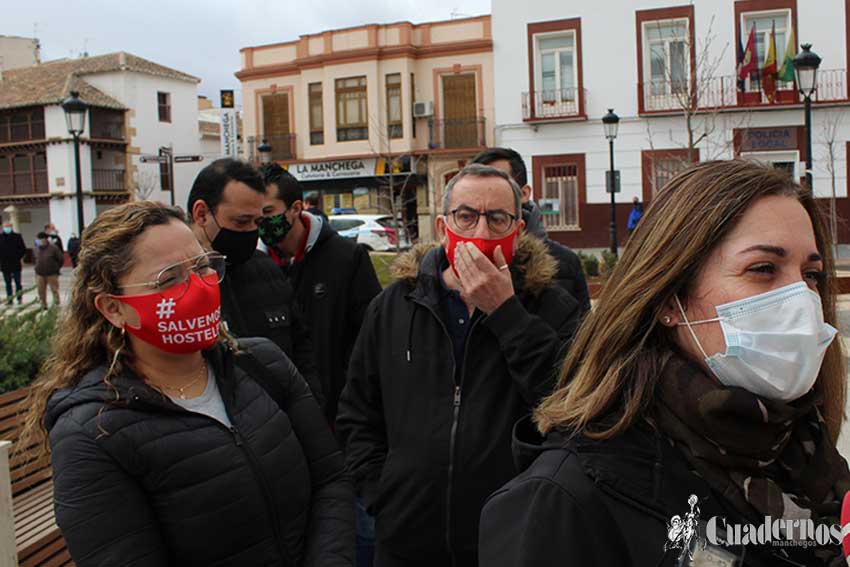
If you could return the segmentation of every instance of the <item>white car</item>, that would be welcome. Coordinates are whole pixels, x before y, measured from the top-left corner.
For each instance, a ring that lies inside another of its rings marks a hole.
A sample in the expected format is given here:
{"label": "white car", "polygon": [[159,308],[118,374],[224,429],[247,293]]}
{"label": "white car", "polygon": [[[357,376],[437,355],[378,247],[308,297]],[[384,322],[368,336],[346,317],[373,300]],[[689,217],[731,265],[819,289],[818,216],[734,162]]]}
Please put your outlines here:
{"label": "white car", "polygon": [[[342,236],[354,240],[359,244],[363,244],[367,249],[377,251],[396,251],[397,231],[392,220],[392,216],[368,214],[345,214],[329,216],[330,225]],[[400,248],[405,249],[410,247],[409,237],[399,221],[398,226],[401,233]]]}

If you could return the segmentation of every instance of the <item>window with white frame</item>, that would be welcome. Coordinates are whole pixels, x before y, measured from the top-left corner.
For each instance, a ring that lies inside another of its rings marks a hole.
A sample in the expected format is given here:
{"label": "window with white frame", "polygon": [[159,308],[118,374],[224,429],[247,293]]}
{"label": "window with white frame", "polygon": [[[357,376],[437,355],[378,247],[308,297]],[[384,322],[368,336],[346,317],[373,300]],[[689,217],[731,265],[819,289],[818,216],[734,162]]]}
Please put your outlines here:
{"label": "window with white frame", "polygon": [[540,92],[539,100],[550,103],[573,102],[577,100],[577,95],[576,91],[577,79],[575,49],[575,33],[570,31],[551,34],[536,34],[535,39],[537,54],[537,82]]}
{"label": "window with white frame", "polygon": [[[761,87],[761,71],[764,66],[769,46],[771,32],[775,29],[775,47],[777,71],[781,68],[791,29],[791,11],[786,9],[777,11],[746,13],[742,14],[741,41],[742,48],[746,49],[750,32],[754,28],[755,34],[756,59],[758,63],[758,71],[751,73],[746,80],[745,89],[749,91],[759,91]],[[793,88],[792,82],[777,81],[777,89],[784,90]]]}
{"label": "window with white frame", "polygon": [[688,92],[688,79],[690,74],[689,53],[689,32],[687,19],[668,20],[643,22],[644,81],[647,94],[652,97],[675,95]]}
{"label": "window with white frame", "polygon": [[545,228],[572,229],[579,229],[579,209],[578,178],[577,165],[559,164],[543,167],[543,194],[538,203],[542,213]]}

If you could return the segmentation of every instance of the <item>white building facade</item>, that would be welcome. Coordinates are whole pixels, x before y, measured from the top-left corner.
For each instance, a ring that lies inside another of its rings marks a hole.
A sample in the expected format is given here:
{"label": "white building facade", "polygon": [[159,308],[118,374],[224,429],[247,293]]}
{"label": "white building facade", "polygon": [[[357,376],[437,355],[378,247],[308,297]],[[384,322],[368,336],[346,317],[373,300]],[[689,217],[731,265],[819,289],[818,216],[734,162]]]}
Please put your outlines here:
{"label": "white building facade", "polygon": [[54,223],[64,241],[73,234],[78,234],[75,161],[73,140],[68,132],[61,104],[74,90],[90,106],[80,144],[80,165],[84,220],[86,226],[102,211],[133,198],[144,198],[170,203],[184,206],[194,178],[203,164],[196,162],[174,164],[144,163],[141,156],[165,153],[195,155],[200,153],[197,98],[197,78],[126,53],[120,53],[43,63],[6,72],[0,80],[0,208],[24,236],[29,246],[47,223]]}
{"label": "white building facade", "polygon": [[[813,184],[816,197],[831,198],[834,184],[838,215],[850,218],[846,153],[850,137],[850,118],[846,70],[850,45],[850,0],[818,0],[817,7],[799,0],[696,0],[686,3],[651,0],[610,0],[592,3],[539,0],[529,3],[493,0],[492,27],[494,42],[496,144],[516,149],[525,158],[535,198],[540,203],[550,236],[574,248],[608,248],[610,241],[610,194],[606,192],[606,172],[609,168],[609,148],[600,118],[612,107],[621,120],[614,146],[615,169],[621,172],[621,192],[615,195],[619,246],[625,241],[627,219],[634,196],[647,203],[662,185],[690,162],[743,156],[789,170],[795,178],[804,179],[806,151],[803,103],[793,82],[779,82],[771,102],[757,73],[738,84],[737,73],[739,42],[743,48],[753,32],[760,69],[764,64],[772,32],[776,48],[777,69],[781,68],[789,43],[795,55],[801,43],[813,43],[812,50],[822,58],[813,108]],[[839,242],[850,242],[850,231],[839,229]]]}

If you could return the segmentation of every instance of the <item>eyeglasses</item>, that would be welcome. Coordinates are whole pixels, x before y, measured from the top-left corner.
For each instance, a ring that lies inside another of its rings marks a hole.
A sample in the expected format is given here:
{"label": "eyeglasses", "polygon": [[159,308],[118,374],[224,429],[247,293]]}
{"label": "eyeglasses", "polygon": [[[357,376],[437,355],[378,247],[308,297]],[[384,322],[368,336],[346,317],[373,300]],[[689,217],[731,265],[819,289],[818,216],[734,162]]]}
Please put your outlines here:
{"label": "eyeglasses", "polygon": [[168,266],[161,270],[154,281],[128,284],[119,287],[123,289],[143,287],[149,287],[160,293],[168,292],[169,298],[178,299],[183,297],[188,289],[190,276],[195,273],[206,285],[218,285],[223,279],[225,274],[226,256],[215,252],[208,252]]}
{"label": "eyeglasses", "polygon": [[449,212],[453,219],[456,226],[462,231],[472,231],[477,227],[480,217],[485,216],[487,221],[487,225],[491,232],[497,235],[506,234],[511,228],[518,217],[503,210],[495,210],[482,212],[465,206],[461,206]]}

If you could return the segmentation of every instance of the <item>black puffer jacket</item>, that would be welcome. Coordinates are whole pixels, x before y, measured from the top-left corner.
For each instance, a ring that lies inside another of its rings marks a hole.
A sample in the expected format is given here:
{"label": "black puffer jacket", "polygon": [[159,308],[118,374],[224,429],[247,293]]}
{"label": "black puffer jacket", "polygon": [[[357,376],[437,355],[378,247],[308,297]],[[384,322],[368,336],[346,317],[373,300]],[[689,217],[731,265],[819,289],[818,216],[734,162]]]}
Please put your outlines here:
{"label": "black puffer jacket", "polygon": [[330,423],[334,422],[337,412],[337,401],[345,383],[349,359],[369,302],[382,290],[367,251],[364,247],[338,235],[328,223],[324,222],[315,244],[302,260],[289,268],[298,302],[308,323],[315,355],[315,364],[325,399],[323,409]]}
{"label": "black puffer jacket", "polygon": [[463,360],[455,360],[442,313],[440,271],[448,264],[442,247],[423,252],[419,247],[398,259],[399,279],[372,301],[352,356],[348,382],[339,402],[338,430],[345,442],[347,462],[368,508],[377,515],[376,536],[379,549],[407,561],[443,552],[469,556],[476,552],[479,514],[486,497],[514,475],[510,449],[512,425],[552,390],[555,375],[578,322],[578,305],[575,299],[551,281],[556,268],[540,241],[524,235],[510,265],[516,294],[489,315],[478,318],[470,329]]}
{"label": "black puffer jacket", "polygon": [[[544,567],[568,566],[597,567],[676,567],[680,565],[724,565],[743,567],[811,567],[824,564],[811,556],[812,548],[796,548],[713,545],[708,539],[706,528],[712,517],[724,518],[728,525],[749,523],[702,479],[691,471],[683,455],[663,436],[643,421],[613,439],[595,441],[580,437],[571,439],[556,430],[543,439],[527,417],[516,424],[514,438],[514,457],[520,474],[491,496],[481,512],[479,567]],[[674,515],[684,518],[690,510],[688,500],[691,494],[698,497],[701,544],[714,559],[695,563],[679,563],[680,549],[665,549],[668,539],[668,525]],[[718,519],[716,533],[721,539],[726,532]]]}
{"label": "black puffer jacket", "polygon": [[120,400],[111,404],[115,393],[103,382],[104,366],[87,373],[76,386],[57,391],[50,400],[46,417],[52,451],[56,519],[77,567],[284,566],[352,566],[354,550],[353,490],[343,468],[343,457],[303,379],[282,352],[265,338],[240,341],[240,350],[254,357],[254,366],[262,365],[288,394],[281,408],[243,368],[252,368],[241,356],[219,346],[205,354],[215,374],[232,425],[230,429],[212,418],[185,410],[128,373],[112,380]]}
{"label": "black puffer jacket", "polygon": [[298,370],[307,382],[320,406],[324,404],[325,394],[317,375],[312,340],[305,318],[295,302],[295,292],[292,284],[287,277],[266,254],[256,251],[247,262],[240,264],[228,263],[224,279],[221,283],[221,315],[231,333],[239,337],[265,337],[275,343],[295,364]]}

